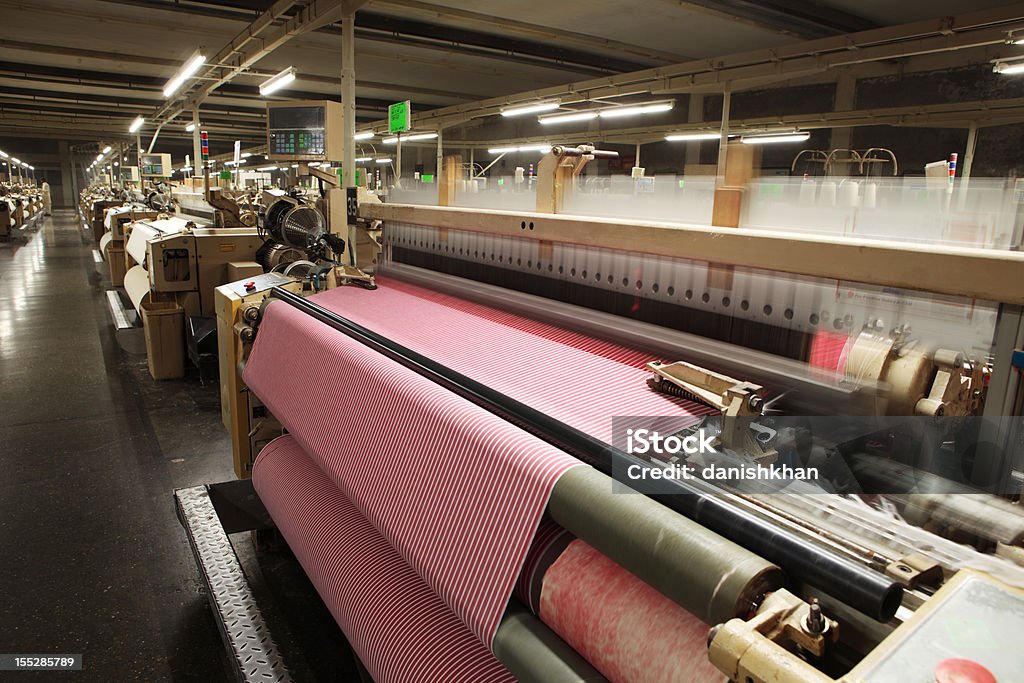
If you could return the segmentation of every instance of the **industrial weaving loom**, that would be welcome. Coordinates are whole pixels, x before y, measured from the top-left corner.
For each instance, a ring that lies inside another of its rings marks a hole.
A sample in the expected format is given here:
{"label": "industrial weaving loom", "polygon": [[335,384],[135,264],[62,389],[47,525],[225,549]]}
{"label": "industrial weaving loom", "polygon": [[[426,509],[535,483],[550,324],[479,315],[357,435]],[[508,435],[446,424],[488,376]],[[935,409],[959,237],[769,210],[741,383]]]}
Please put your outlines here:
{"label": "industrial weaving loom", "polygon": [[[322,287],[323,279],[271,273],[218,288],[222,406],[243,488],[204,487],[178,491],[178,506],[196,550],[226,541],[195,519],[221,519],[225,532],[273,526],[282,534],[374,681],[525,681],[874,683],[949,679],[948,671],[982,671],[999,681],[1013,681],[1024,662],[1011,641],[1022,625],[1024,517],[1018,502],[1024,478],[1020,423],[1021,391],[1015,351],[1024,346],[1021,254],[973,247],[932,246],[616,219],[366,202],[359,202],[358,224],[329,226],[334,235],[383,228],[382,252],[373,277],[337,263],[315,263],[310,272],[334,270],[337,286]],[[286,676],[268,638],[254,657],[235,623],[262,629],[258,610],[235,598],[245,613],[221,616],[245,679]],[[659,430],[681,443],[701,444],[696,452],[636,449],[640,434]],[[996,623],[986,642],[935,632],[934,623]],[[236,579],[216,576],[226,564],[199,559],[212,590]],[[232,519],[231,507],[256,507],[257,525]],[[561,168],[558,148],[540,167],[541,179]]]}

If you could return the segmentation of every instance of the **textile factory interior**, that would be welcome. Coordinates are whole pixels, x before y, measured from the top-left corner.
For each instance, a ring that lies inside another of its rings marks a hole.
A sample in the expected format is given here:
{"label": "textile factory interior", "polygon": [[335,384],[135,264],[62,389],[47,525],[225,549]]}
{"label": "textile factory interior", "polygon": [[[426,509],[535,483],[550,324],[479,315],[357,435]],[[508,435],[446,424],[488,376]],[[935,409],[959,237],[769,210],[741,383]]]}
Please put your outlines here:
{"label": "textile factory interior", "polygon": [[995,0],[561,0],[541,5],[485,0],[0,0],[0,680],[411,683],[1024,683],[1024,4]]}

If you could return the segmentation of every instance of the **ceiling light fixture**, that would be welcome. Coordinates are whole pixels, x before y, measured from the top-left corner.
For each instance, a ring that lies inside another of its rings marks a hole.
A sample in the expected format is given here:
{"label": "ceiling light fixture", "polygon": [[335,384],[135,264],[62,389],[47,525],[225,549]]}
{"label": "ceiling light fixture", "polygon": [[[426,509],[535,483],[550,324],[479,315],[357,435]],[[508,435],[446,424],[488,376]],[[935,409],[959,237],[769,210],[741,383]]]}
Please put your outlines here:
{"label": "ceiling light fixture", "polygon": [[804,141],[810,138],[810,133],[805,131],[798,131],[790,133],[779,133],[762,135],[742,136],[741,142],[745,144],[766,144],[796,142]]}
{"label": "ceiling light fixture", "polygon": [[573,122],[583,121],[596,119],[599,114],[595,111],[587,111],[538,117],[538,122],[544,125]]}
{"label": "ceiling light fixture", "polygon": [[180,89],[187,79],[194,75],[205,62],[206,58],[202,54],[196,53],[183,64],[175,75],[168,81],[163,90],[163,94],[165,98],[169,98]]}
{"label": "ceiling light fixture", "polygon": [[290,67],[270,78],[259,86],[260,95],[266,96],[282,88],[296,80],[296,71],[295,67]]}
{"label": "ceiling light fixture", "polygon": [[103,148],[102,153],[103,154],[107,154],[112,150],[111,146],[108,145]]}
{"label": "ceiling light fixture", "polygon": [[1006,75],[1015,75],[1024,73],[1024,62],[1013,63],[999,62],[993,66],[993,72],[996,73]]}
{"label": "ceiling light fixture", "polygon": [[674,109],[674,101],[661,101],[655,102],[602,109],[598,113],[601,118],[616,118],[630,116],[665,112]]}
{"label": "ceiling light fixture", "polygon": [[144,116],[139,116],[134,119],[129,128],[129,133],[134,133],[138,132],[145,122]]}
{"label": "ceiling light fixture", "polygon": [[527,105],[512,107],[501,110],[501,115],[505,117],[509,117],[555,110],[561,105],[560,100],[550,101]]}
{"label": "ceiling light fixture", "polygon": [[545,154],[550,151],[552,145],[548,144],[536,145],[514,146],[499,148],[494,148],[488,149],[488,152],[492,154],[504,154],[518,152],[529,152],[533,151]]}
{"label": "ceiling light fixture", "polygon": [[374,158],[369,156],[365,156],[363,157],[359,157],[354,159],[354,162],[358,163],[362,163],[370,161],[374,160],[372,159]]}
{"label": "ceiling light fixture", "polygon": [[679,133],[677,134],[670,134],[665,136],[665,140],[670,142],[689,141],[715,140],[720,139],[721,133]]}
{"label": "ceiling light fixture", "polygon": [[363,140],[370,139],[374,137],[374,131],[365,131],[354,134],[353,139],[356,140]]}

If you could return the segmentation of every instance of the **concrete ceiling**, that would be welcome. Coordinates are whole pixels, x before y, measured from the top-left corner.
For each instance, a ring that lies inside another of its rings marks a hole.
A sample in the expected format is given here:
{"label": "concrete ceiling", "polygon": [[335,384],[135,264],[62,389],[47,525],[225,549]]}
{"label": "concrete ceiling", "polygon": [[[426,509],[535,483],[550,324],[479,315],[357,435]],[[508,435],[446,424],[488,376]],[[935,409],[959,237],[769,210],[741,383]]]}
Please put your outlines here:
{"label": "concrete ceiling", "polygon": [[[719,0],[570,0],[527,4],[496,0],[373,0],[356,14],[357,116],[361,122],[381,119],[389,102],[410,98],[419,112],[674,63],[784,45],[810,39],[1011,4],[1004,1],[882,0]],[[197,48],[212,56],[274,2],[261,0],[0,0],[0,136],[30,135],[79,140],[124,138],[129,121],[137,115],[152,116],[163,103],[162,85]],[[339,99],[340,31],[333,24],[296,37],[217,90],[202,105],[201,116],[212,137],[256,143],[262,136],[264,98],[259,97],[258,84],[281,69],[295,65],[300,78],[281,97]],[[163,129],[161,140],[184,140],[185,115]],[[310,2],[301,0],[290,13]]]}

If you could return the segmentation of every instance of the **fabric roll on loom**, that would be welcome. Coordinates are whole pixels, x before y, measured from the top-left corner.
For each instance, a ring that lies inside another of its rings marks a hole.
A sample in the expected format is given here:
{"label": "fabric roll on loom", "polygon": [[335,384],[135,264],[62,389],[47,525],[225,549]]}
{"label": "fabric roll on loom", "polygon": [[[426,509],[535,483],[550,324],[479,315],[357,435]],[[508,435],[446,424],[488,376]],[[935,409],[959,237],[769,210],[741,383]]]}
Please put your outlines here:
{"label": "fabric roll on loom", "polygon": [[[375,681],[444,681],[471,680],[483,683],[510,683],[515,680],[354,506],[315,465],[291,436],[282,437],[267,445],[254,465],[253,479],[256,490],[309,577]],[[405,619],[389,618],[388,614],[401,614]]]}
{"label": "fabric roll on loom", "polygon": [[548,626],[614,683],[713,683],[726,680],[707,660],[706,649],[709,625],[667,598],[583,541],[576,538],[547,518],[542,523],[516,586],[516,596]]}
{"label": "fabric roll on loom", "polygon": [[[777,585],[775,567],[709,531],[641,496],[611,496],[611,481],[568,456],[305,314],[278,302],[268,306],[245,375],[248,384],[286,425],[319,468],[482,642],[499,651],[495,633],[547,497],[558,520],[623,563],[692,612],[687,623],[714,622],[741,615],[753,595]],[[647,354],[399,283],[383,282],[380,290],[361,300],[354,290],[335,290],[314,298],[457,368],[479,375],[496,388],[531,400],[570,423],[610,440],[610,415],[636,413],[693,416],[707,409],[648,391],[644,383]],[[322,396],[316,389],[330,366],[331,386],[342,387],[344,394]],[[508,362],[510,348],[536,361],[526,370]],[[452,338],[487,340],[464,353]],[[661,530],[669,529],[671,552],[658,551]],[[585,510],[616,510],[615,515],[585,514]],[[580,638],[559,621],[568,638]],[[593,398],[589,403],[576,400],[577,394]],[[399,476],[387,468],[403,465]],[[636,508],[620,516],[623,506]],[[573,643],[585,651],[587,642]]]}

